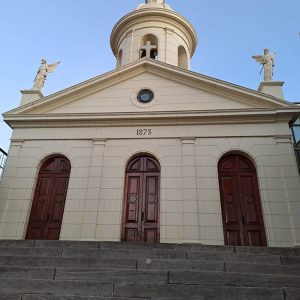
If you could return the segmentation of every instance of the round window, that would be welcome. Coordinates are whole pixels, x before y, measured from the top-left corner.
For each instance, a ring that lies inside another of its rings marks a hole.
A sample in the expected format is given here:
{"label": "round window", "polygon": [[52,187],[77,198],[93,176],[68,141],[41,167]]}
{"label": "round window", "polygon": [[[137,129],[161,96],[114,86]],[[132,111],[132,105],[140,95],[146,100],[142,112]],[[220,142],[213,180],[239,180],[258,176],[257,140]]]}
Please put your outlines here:
{"label": "round window", "polygon": [[144,89],[140,91],[137,96],[137,100],[142,103],[148,103],[154,99],[154,94],[151,90],[147,89]]}

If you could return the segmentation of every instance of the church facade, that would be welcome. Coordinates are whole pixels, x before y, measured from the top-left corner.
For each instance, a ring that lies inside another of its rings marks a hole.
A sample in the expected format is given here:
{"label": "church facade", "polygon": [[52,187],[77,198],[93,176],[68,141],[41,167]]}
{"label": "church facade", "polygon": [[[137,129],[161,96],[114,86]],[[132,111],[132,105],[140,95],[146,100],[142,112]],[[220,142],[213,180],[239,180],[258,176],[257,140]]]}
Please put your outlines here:
{"label": "church facade", "polygon": [[11,144],[0,188],[0,239],[41,239],[126,241],[141,243],[199,243],[215,245],[300,246],[300,179],[288,123],[299,116],[300,108],[284,100],[281,92],[282,82],[261,82],[259,92],[190,71],[190,60],[197,46],[197,35],[190,22],[174,11],[162,0],[149,0],[124,17],[114,27],[111,36],[111,46],[118,62],[115,70],[45,97],[37,89],[22,91],[21,106],[4,114],[4,119],[13,129]]}

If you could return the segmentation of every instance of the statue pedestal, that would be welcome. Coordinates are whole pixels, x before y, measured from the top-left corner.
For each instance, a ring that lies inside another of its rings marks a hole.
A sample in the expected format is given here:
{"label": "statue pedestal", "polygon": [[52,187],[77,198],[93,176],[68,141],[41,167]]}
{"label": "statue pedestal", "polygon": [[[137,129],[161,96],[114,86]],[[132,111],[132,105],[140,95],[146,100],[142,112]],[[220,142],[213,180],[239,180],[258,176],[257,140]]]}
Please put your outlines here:
{"label": "statue pedestal", "polygon": [[283,88],[284,82],[282,81],[262,81],[259,86],[258,91],[266,94],[271,95],[277,98],[284,99],[282,86]]}
{"label": "statue pedestal", "polygon": [[32,102],[40,99],[44,97],[40,90],[36,90],[32,89],[30,90],[21,90],[22,97],[20,102],[20,106],[22,106]]}

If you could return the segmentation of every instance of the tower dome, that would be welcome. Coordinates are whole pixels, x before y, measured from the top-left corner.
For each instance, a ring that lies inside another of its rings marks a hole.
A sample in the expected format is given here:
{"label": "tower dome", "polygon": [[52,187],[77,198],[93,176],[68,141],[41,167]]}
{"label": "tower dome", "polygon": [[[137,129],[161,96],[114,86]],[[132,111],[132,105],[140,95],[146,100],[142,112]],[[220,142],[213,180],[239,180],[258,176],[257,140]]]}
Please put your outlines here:
{"label": "tower dome", "polygon": [[163,0],[146,0],[145,3],[141,4],[132,12],[120,19],[114,27],[111,34],[111,47],[113,52],[117,59],[117,68],[146,57],[187,69],[190,69],[190,60],[194,53],[197,43],[197,34],[191,23],[181,15],[173,11],[169,5]]}

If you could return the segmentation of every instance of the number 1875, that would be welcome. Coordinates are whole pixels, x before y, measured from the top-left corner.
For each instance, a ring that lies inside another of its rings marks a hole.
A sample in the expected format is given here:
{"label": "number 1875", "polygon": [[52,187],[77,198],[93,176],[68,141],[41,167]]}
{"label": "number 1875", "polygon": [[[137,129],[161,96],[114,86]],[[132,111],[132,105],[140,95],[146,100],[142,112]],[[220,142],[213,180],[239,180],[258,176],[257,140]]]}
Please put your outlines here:
{"label": "number 1875", "polygon": [[152,135],[152,133],[151,129],[137,129],[136,133],[138,137],[139,136],[144,136],[148,135],[148,136]]}

